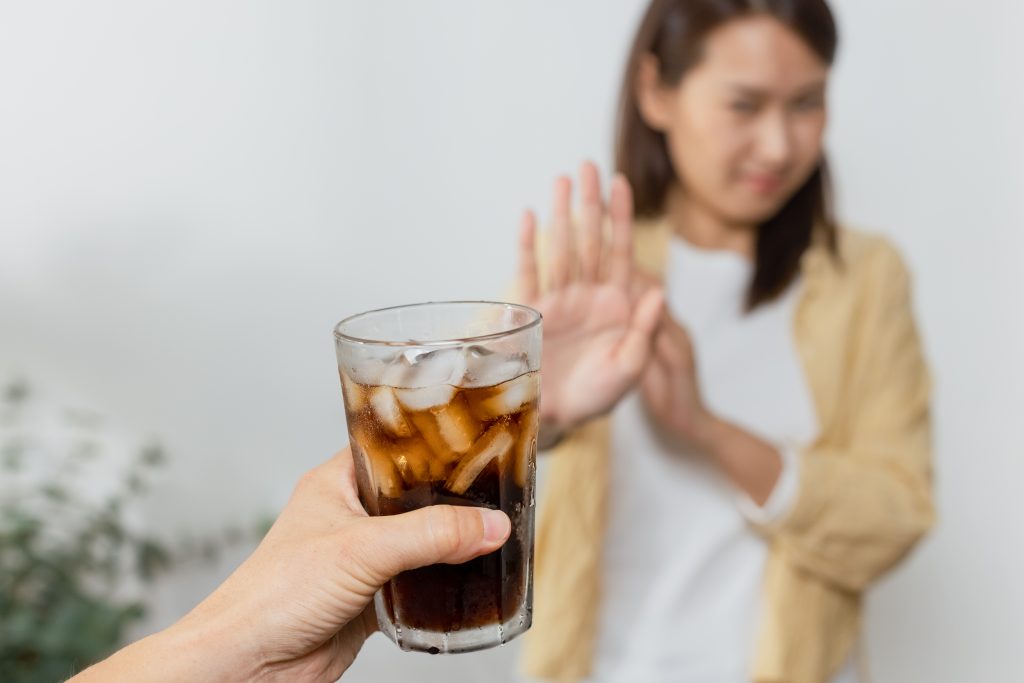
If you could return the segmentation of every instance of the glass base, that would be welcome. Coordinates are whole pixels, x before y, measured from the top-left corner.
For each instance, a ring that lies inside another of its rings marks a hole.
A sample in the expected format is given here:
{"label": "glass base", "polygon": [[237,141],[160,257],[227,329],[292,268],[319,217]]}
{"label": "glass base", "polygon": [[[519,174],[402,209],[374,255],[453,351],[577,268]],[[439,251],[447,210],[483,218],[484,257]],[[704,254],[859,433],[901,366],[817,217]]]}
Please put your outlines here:
{"label": "glass base", "polygon": [[450,632],[441,632],[396,626],[388,616],[380,590],[375,597],[375,607],[380,631],[398,645],[402,650],[422,652],[433,654],[453,654],[471,652],[490,648],[505,644],[527,631],[532,624],[532,600],[528,600],[516,616],[503,623]]}

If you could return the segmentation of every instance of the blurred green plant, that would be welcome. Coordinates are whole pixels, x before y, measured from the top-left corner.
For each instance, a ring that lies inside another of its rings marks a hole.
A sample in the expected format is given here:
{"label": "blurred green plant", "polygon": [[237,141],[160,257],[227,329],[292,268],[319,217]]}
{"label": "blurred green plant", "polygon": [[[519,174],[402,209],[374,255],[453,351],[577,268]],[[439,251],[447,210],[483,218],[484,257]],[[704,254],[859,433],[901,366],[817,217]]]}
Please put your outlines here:
{"label": "blurred green plant", "polygon": [[[233,527],[216,536],[188,538],[172,544],[131,528],[124,518],[127,506],[145,495],[153,471],[164,464],[166,456],[159,444],[143,446],[122,471],[118,485],[101,501],[91,501],[78,494],[76,484],[91,463],[103,457],[96,433],[99,422],[89,415],[68,414],[74,432],[79,435],[57,459],[56,468],[45,479],[11,489],[0,487],[0,682],[43,683],[60,681],[109,654],[122,644],[128,628],[147,614],[143,600],[126,598],[122,587],[134,577],[144,587],[174,568],[192,562],[214,562],[225,547],[261,538],[273,520],[263,518],[248,531]],[[9,482],[25,468],[36,438],[20,421],[32,394],[23,381],[6,386],[0,399],[0,425],[7,436],[0,444],[0,483]]]}

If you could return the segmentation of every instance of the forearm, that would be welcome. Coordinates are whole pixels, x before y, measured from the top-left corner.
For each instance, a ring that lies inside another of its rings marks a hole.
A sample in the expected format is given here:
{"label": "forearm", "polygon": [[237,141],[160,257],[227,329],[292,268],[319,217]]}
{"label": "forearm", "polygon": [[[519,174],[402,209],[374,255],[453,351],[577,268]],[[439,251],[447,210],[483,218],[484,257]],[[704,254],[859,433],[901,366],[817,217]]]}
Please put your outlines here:
{"label": "forearm", "polygon": [[225,650],[232,649],[214,629],[184,621],[129,645],[75,676],[67,683],[106,683],[112,681],[129,681],[143,683],[157,683],[183,681],[199,683],[219,681],[249,680],[254,673],[232,657],[225,657]]}
{"label": "forearm", "polygon": [[764,505],[774,489],[782,471],[783,463],[781,454],[770,444],[738,426],[716,417],[709,416],[701,430],[700,440],[704,450],[712,460],[734,484],[759,505]]}
{"label": "forearm", "polygon": [[860,591],[901,560],[935,523],[935,511],[928,470],[923,468],[928,457],[925,443],[909,434],[880,447],[881,441],[872,442],[863,452],[856,446],[840,449],[814,448],[804,452],[800,465],[803,485],[784,521],[776,530],[787,549],[787,557],[797,566],[853,591]]}

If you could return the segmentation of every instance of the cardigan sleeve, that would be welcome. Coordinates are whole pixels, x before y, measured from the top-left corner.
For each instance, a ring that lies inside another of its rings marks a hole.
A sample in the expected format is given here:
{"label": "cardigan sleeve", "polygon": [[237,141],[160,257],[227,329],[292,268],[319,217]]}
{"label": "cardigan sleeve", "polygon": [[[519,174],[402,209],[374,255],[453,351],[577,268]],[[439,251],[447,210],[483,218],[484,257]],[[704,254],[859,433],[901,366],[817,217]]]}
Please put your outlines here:
{"label": "cardigan sleeve", "polygon": [[858,338],[843,389],[854,399],[845,403],[847,432],[840,446],[823,445],[806,448],[799,456],[799,482],[793,508],[768,531],[792,564],[844,589],[857,592],[899,562],[935,522],[931,485],[930,380],[912,313],[908,273],[895,250],[884,244],[877,254],[871,282],[859,312]]}

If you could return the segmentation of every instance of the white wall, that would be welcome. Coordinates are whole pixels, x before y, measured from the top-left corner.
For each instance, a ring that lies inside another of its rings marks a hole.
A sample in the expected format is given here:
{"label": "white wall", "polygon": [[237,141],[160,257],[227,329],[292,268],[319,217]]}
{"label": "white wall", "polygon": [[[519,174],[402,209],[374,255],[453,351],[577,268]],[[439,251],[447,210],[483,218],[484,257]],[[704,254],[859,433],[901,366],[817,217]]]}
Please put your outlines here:
{"label": "white wall", "polygon": [[1019,433],[1024,397],[1024,314],[1019,277],[1024,251],[1024,138],[1020,132],[1024,114],[1024,54],[1017,33],[1024,20],[1024,4],[995,0],[971,3],[901,0],[897,2],[837,2],[846,42],[837,72],[831,145],[837,166],[843,216],[853,223],[886,231],[903,247],[915,271],[919,317],[936,378],[937,486],[941,525],[905,566],[876,589],[869,600],[868,643],[878,681],[1023,681],[1024,549],[1020,527],[1024,519],[1024,452]]}
{"label": "white wall", "polygon": [[[206,529],[280,508],[297,476],[343,443],[343,422],[329,328],[339,317],[371,306],[425,299],[496,296],[512,271],[515,221],[524,203],[544,207],[549,179],[589,156],[608,166],[614,87],[641,1],[481,2],[72,2],[0,3],[0,380],[25,375],[55,404],[75,403],[102,410],[131,437],[160,436],[174,461],[146,512],[153,525],[169,529]],[[1024,460],[1016,428],[1024,401],[1024,320],[1016,277],[1024,248],[1021,48],[1015,34],[1024,18],[1020,4],[1001,1],[835,0],[844,39],[833,90],[834,115],[830,138],[844,219],[889,234],[904,248],[915,271],[920,319],[937,378],[938,487],[943,521],[933,537],[870,597],[868,645],[879,681],[1004,681],[1021,676],[1024,546],[1015,527],[1024,520]],[[377,636],[351,672],[351,680],[502,681],[518,648],[445,659],[400,654]],[[167,623],[224,576],[224,566],[179,577],[158,590],[153,626]]]}

